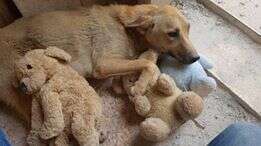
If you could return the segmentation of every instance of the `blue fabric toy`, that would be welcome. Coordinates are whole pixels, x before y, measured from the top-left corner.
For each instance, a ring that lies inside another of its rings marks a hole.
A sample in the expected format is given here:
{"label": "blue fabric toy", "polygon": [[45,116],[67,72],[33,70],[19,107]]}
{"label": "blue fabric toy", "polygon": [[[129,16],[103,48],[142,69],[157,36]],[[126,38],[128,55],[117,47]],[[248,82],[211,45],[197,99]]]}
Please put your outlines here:
{"label": "blue fabric toy", "polygon": [[216,89],[216,82],[213,78],[208,76],[206,73],[204,69],[210,69],[214,66],[210,63],[209,63],[205,57],[201,55],[199,61],[189,65],[182,64],[178,62],[175,58],[172,57],[167,55],[163,55],[160,59],[160,63],[159,66],[163,74],[164,73],[165,73],[169,75],[174,79],[176,83],[179,88],[185,91],[193,91],[202,97],[205,97],[214,90]]}

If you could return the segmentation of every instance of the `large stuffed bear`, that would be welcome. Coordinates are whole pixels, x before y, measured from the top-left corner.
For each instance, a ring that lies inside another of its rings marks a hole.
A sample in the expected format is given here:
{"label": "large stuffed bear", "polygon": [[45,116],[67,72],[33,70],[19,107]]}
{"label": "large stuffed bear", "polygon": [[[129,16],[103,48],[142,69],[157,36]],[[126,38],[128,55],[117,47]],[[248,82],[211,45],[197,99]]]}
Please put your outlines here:
{"label": "large stuffed bear", "polygon": [[36,146],[53,143],[60,146],[64,146],[68,145],[69,135],[73,135],[80,145],[85,146],[94,146],[99,145],[99,134],[98,132],[101,119],[101,100],[93,88],[89,85],[87,81],[74,70],[71,67],[68,63],[70,62],[71,56],[64,51],[55,47],[50,47],[46,49],[38,49],[25,53],[27,54],[15,63],[15,72],[20,89],[25,93],[32,96],[32,106],[31,127],[31,131],[27,139],[29,145],[33,145]]}
{"label": "large stuffed bear", "polygon": [[167,74],[171,76],[175,81],[177,86],[184,91],[193,91],[199,95],[203,97],[205,97],[214,90],[216,89],[216,82],[213,78],[208,76],[206,73],[204,69],[210,69],[212,68],[212,64],[202,55],[200,56],[200,60],[194,63],[189,65],[185,65],[180,63],[174,58],[170,56],[166,55],[163,55],[160,59],[160,63],[159,65],[162,72]]}

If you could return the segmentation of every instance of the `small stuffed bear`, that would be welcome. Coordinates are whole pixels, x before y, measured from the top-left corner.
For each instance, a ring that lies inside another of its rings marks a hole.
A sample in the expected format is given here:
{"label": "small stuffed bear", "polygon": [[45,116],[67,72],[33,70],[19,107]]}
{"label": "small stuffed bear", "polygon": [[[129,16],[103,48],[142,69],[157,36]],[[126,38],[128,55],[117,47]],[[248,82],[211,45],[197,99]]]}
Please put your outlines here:
{"label": "small stuffed bear", "polygon": [[216,89],[216,81],[211,77],[207,76],[207,75],[204,69],[208,69],[212,68],[212,64],[210,64],[204,56],[200,55],[200,60],[194,63],[189,65],[185,65],[180,63],[175,59],[172,57],[167,55],[163,55],[160,60],[160,65],[159,65],[162,72],[167,74],[171,76],[175,81],[177,86],[184,91],[193,91],[202,97],[205,97],[214,90]]}
{"label": "small stuffed bear", "polygon": [[[154,87],[150,87],[146,92],[144,96],[139,98],[137,97],[140,100],[148,99],[150,103],[151,108],[144,117],[146,118],[140,125],[140,134],[146,139],[150,141],[157,142],[166,139],[170,132],[172,128],[176,129],[182,125],[185,121],[196,118],[203,110],[203,102],[202,98],[193,92],[184,92],[179,89],[175,84],[174,80],[169,76],[165,74],[161,74],[158,79]],[[134,83],[137,79],[137,75],[132,75],[128,76],[123,76],[123,85],[128,94],[130,94],[130,90]]]}
{"label": "small stuffed bear", "polygon": [[[143,95],[137,95],[133,96],[132,88],[136,83],[137,80],[147,76],[142,76],[138,73],[124,76],[122,78],[123,87],[129,96],[130,100],[134,103],[137,113],[142,116],[146,118],[140,125],[140,132],[143,137],[148,140],[156,142],[164,140],[170,133],[172,128],[176,129],[182,125],[186,121],[191,119],[192,120],[198,116],[202,112],[203,108],[203,100],[200,96],[193,92],[184,92],[179,89],[176,85],[173,79],[169,76],[165,74],[160,74],[159,69],[155,67],[155,72],[158,72],[159,74],[155,81],[153,79],[149,85]],[[139,57],[156,63],[157,57],[153,51],[149,50],[145,52]]]}
{"label": "small stuffed bear", "polygon": [[78,142],[82,146],[95,146],[99,145],[99,135],[98,130],[102,114],[101,100],[93,88],[89,85],[87,81],[74,70],[73,70],[69,64],[71,56],[64,51],[55,47],[50,47],[46,49],[38,49],[30,51],[23,57],[15,63],[15,72],[20,89],[25,93],[32,96],[32,105],[31,130],[27,140],[28,144],[36,146],[48,144],[63,146],[69,145],[69,135],[72,135]]}

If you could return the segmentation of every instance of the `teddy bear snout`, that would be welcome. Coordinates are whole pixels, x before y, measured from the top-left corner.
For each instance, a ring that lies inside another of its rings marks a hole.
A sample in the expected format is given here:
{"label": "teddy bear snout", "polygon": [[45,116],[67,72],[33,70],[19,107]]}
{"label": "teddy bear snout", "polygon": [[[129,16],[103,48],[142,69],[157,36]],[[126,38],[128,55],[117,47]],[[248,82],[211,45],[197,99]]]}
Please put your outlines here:
{"label": "teddy bear snout", "polygon": [[20,91],[24,94],[30,95],[31,93],[32,95],[33,90],[32,86],[30,84],[31,82],[29,78],[24,78],[20,81],[19,86],[20,87],[18,87]]}
{"label": "teddy bear snout", "polygon": [[24,82],[22,82],[18,85],[20,86],[18,87],[20,91],[22,91],[25,95],[27,92],[27,87]]}

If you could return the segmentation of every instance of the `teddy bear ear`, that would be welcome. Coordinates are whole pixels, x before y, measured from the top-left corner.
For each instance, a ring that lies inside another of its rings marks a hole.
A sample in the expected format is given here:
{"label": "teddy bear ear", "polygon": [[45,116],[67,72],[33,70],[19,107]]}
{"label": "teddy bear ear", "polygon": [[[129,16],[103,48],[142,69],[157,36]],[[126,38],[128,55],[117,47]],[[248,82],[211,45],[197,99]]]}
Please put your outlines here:
{"label": "teddy bear ear", "polygon": [[49,47],[45,50],[44,54],[47,56],[55,58],[59,60],[61,60],[68,63],[71,61],[71,57],[68,53],[63,50],[56,47]]}

